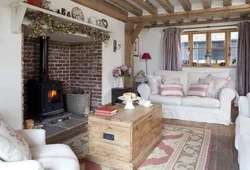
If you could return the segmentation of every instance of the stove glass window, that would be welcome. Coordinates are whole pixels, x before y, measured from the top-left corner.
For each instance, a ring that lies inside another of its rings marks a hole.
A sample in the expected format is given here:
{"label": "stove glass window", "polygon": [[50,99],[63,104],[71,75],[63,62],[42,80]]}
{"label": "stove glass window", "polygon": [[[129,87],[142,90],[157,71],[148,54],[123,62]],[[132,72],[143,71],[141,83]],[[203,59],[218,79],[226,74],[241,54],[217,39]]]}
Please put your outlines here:
{"label": "stove glass window", "polygon": [[48,92],[48,101],[51,103],[56,103],[61,101],[60,95],[61,91],[62,90],[51,90],[49,91]]}

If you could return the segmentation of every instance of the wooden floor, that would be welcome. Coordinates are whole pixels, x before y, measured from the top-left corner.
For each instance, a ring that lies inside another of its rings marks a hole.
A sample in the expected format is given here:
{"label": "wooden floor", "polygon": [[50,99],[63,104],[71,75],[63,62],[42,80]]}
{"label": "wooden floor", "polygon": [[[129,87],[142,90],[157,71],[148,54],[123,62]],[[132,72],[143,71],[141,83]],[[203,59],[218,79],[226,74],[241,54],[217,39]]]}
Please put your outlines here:
{"label": "wooden floor", "polygon": [[[232,124],[228,126],[215,124],[203,123],[194,122],[188,121],[177,120],[167,119],[163,119],[164,123],[170,124],[181,125],[191,126],[194,127],[207,128],[212,130],[212,149],[210,155],[210,157],[209,170],[239,170],[237,158],[237,151],[234,146],[235,128],[235,124]],[[236,117],[238,113],[236,109],[234,107],[232,110],[232,121],[234,122]]]}

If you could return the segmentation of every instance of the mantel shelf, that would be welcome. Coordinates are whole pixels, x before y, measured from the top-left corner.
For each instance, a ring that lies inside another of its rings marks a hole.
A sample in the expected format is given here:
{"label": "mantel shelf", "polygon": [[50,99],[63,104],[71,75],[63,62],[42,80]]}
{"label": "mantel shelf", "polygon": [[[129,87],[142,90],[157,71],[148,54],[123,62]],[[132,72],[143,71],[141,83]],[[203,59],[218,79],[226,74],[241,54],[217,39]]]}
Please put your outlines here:
{"label": "mantel shelf", "polygon": [[17,34],[21,33],[21,26],[23,22],[26,11],[39,11],[48,14],[57,18],[64,21],[68,21],[74,23],[84,25],[97,29],[107,32],[111,32],[111,31],[105,28],[94,25],[86,22],[80,21],[76,19],[62,15],[45,9],[34,6],[24,2],[15,2],[10,4],[10,8],[12,9],[12,15],[11,28],[12,33],[16,33]]}

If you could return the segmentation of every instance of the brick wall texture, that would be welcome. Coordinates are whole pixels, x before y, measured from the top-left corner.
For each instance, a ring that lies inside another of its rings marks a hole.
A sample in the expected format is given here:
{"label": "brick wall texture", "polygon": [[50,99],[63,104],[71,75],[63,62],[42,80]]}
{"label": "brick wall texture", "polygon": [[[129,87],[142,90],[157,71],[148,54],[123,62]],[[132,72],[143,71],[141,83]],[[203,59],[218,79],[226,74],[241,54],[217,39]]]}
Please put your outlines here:
{"label": "brick wall texture", "polygon": [[[58,80],[63,82],[63,90],[64,94],[70,91],[75,91],[76,89],[84,91],[89,91],[92,93],[91,100],[91,110],[101,106],[102,92],[102,43],[100,42],[71,43],[66,43],[49,40],[49,76],[50,80]],[[22,68],[23,86],[24,96],[23,111],[24,115],[27,116],[27,89],[26,85],[27,80],[32,79],[39,80],[39,69],[40,47],[39,39],[35,39],[24,37],[23,49]]]}

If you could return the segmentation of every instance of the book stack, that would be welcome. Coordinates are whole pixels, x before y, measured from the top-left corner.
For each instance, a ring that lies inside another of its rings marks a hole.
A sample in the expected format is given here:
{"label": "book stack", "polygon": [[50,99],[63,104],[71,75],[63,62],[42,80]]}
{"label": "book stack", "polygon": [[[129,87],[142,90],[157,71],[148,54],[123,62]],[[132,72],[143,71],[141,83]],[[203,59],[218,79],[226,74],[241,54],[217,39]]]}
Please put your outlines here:
{"label": "book stack", "polygon": [[97,108],[95,111],[95,115],[102,116],[112,116],[116,114],[117,110],[113,108],[107,108],[101,107],[103,108]]}

